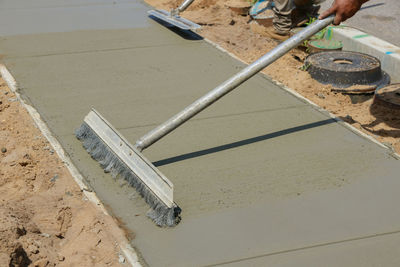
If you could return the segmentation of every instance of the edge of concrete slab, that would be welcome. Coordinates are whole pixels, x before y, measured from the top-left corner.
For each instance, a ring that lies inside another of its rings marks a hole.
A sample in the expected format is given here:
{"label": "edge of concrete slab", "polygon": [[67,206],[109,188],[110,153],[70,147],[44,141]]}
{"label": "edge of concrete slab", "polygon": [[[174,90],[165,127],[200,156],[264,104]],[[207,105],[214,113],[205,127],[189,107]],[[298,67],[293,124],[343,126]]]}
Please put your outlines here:
{"label": "edge of concrete slab", "polygon": [[[390,43],[352,27],[344,25],[340,25],[338,26],[328,26],[327,29],[332,29],[332,40],[342,41],[344,50],[355,51],[369,54],[376,57],[381,61],[382,69],[391,76],[391,82],[400,82],[400,48]],[[373,137],[359,130],[353,126],[347,123],[328,111],[322,108],[315,103],[299,94],[299,93],[276,80],[261,72],[260,72],[263,76],[274,83],[311,106],[320,112],[327,115],[332,118],[336,119],[341,125],[349,129],[353,132],[375,143],[380,146],[389,150],[391,155],[400,161],[400,154],[396,153],[392,147],[382,143]],[[204,37],[205,41],[219,50],[229,55],[239,61],[247,65],[247,63],[232,53],[231,53],[212,41]],[[152,8],[156,8],[144,1],[142,2]]]}
{"label": "edge of concrete slab", "polygon": [[[85,184],[84,179],[69,157],[65,152],[61,145],[51,132],[44,121],[41,119],[40,115],[35,108],[26,103],[18,92],[18,85],[15,79],[4,65],[0,63],[0,73],[9,87],[16,95],[20,102],[28,112],[33,119],[38,128],[50,143],[70,172],[76,182],[87,198],[100,210],[106,215],[111,217],[97,196],[96,193],[91,191]],[[263,76],[302,101],[309,104],[318,111],[336,120],[339,124],[355,133],[356,134],[371,141],[377,145],[388,150],[393,157],[400,160],[400,155],[396,153],[389,147],[371,136],[366,134],[349,124],[334,115],[301,95],[292,89],[264,74]],[[142,266],[139,260],[139,257],[134,248],[130,244],[121,230],[120,231],[121,236],[117,237],[116,238],[122,254],[131,266]],[[247,63],[210,40],[205,38],[204,39],[205,41],[219,50],[229,55],[239,61],[247,65]],[[119,229],[117,224],[113,225]]]}
{"label": "edge of concrete slab", "polygon": [[[372,136],[365,133],[356,128],[355,127],[339,118],[335,115],[317,105],[317,104],[306,98],[294,90],[288,87],[282,83],[278,81],[273,79],[264,73],[260,72],[264,77],[279,86],[279,87],[293,95],[302,101],[309,104],[316,110],[336,120],[339,124],[355,133],[356,134],[366,139],[371,141],[379,146],[388,150],[390,155],[399,160],[400,160],[400,154],[396,153],[392,147],[382,143],[376,139]],[[239,61],[247,65],[247,63],[232,53],[229,52],[217,44],[206,38],[205,37],[205,41],[219,50],[229,55]]]}
{"label": "edge of concrete slab", "polygon": [[[0,73],[10,89],[14,92],[21,105],[27,110],[36,125],[53,148],[64,164],[87,199],[94,204],[94,206],[106,215],[112,217],[108,212],[94,191],[90,190],[85,183],[84,179],[77,168],[75,167],[70,158],[65,152],[61,145],[49,129],[44,121],[42,120],[40,115],[35,108],[28,104],[23,100],[18,92],[18,85],[15,79],[4,65],[0,63]],[[123,232],[115,222],[112,227],[119,230],[118,236],[114,236],[114,237],[118,243],[121,253],[127,262],[134,267],[142,267],[138,255],[135,250],[131,245]]]}
{"label": "edge of concrete slab", "polygon": [[382,69],[391,76],[392,82],[400,82],[400,47],[399,47],[372,35],[355,28],[344,25],[339,26],[331,26],[327,29],[331,29],[332,32],[331,36],[333,40],[337,41],[341,41],[343,45],[343,50],[354,51],[365,53],[377,57],[381,61]]}

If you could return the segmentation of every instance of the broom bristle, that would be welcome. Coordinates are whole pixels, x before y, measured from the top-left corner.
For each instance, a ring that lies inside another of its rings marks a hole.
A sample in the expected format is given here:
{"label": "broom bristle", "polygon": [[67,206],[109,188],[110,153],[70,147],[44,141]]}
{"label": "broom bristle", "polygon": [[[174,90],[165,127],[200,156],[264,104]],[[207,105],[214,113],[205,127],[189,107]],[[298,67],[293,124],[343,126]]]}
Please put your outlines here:
{"label": "broom bristle", "polygon": [[88,151],[92,158],[99,162],[104,171],[111,174],[114,178],[121,177],[127,181],[132,186],[136,189],[146,202],[152,208],[146,215],[153,220],[158,226],[167,226],[171,227],[177,225],[180,220],[180,215],[181,209],[175,205],[171,208],[167,207],[142,181],[140,178],[135,175],[132,171],[98,136],[92,129],[92,128],[85,123],[83,123],[75,132],[76,137],[83,143],[83,147]]}

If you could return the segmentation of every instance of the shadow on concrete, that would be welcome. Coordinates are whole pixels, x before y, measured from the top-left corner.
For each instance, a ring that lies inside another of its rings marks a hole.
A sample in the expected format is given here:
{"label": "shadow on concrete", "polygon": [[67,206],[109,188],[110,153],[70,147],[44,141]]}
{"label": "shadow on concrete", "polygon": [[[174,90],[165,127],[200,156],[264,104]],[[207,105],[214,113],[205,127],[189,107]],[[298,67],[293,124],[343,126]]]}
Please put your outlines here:
{"label": "shadow on concrete", "polygon": [[195,41],[199,40],[203,40],[203,37],[189,30],[183,30],[168,23],[158,18],[153,16],[149,16],[149,17],[164,27],[168,28],[171,31],[183,38],[187,40],[191,40]]}
{"label": "shadow on concrete", "polygon": [[219,146],[197,151],[184,154],[169,158],[168,158],[153,162],[153,164],[157,167],[177,162],[198,157],[203,156],[209,154],[215,153],[230,149],[247,145],[263,141],[285,135],[305,130],[337,122],[338,121],[332,118],[328,119],[295,127],[255,137],[235,142]]}

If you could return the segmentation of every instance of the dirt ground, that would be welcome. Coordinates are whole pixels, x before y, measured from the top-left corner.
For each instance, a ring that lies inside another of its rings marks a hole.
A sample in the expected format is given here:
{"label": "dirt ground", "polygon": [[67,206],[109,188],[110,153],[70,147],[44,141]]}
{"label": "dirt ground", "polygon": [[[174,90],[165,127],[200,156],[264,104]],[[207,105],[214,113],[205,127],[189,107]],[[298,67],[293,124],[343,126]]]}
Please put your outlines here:
{"label": "dirt ground", "polygon": [[105,215],[90,202],[86,198],[50,145],[35,126],[31,117],[0,77],[0,266],[120,266],[119,250],[114,237],[120,234],[112,222],[110,217]]}
{"label": "dirt ground", "polygon": [[[294,49],[271,65],[266,68],[263,72],[292,89],[321,107],[327,110],[366,133],[392,148],[395,152],[400,153],[400,112],[374,105],[372,96],[359,103],[353,104],[349,96],[332,92],[330,86],[321,84],[311,78],[308,72],[301,70],[307,53],[299,49]],[[226,5],[227,1],[217,0],[197,0],[181,15],[203,26],[197,33],[219,45],[245,62],[250,63],[257,59],[277,45],[276,41],[262,35],[263,28],[251,26],[249,16],[241,16],[233,12]],[[147,3],[155,7],[169,10],[177,6],[182,0],[146,0]]]}

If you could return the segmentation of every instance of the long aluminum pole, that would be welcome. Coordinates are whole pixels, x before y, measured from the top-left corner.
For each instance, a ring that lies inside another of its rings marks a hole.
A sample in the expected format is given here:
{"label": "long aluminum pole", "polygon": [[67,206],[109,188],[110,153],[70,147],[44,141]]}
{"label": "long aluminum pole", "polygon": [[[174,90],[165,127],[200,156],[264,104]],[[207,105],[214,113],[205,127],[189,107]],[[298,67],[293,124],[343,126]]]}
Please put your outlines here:
{"label": "long aluminum pole", "polygon": [[333,22],[334,16],[332,15],[324,19],[316,21],[284,42],[280,44],[260,58],[226,81],[196,101],[177,114],[142,137],[136,142],[135,147],[141,151],[151,145],[172,131],[197,114],[240,85],[250,78],[300,44]]}
{"label": "long aluminum pole", "polygon": [[182,12],[188,8],[194,0],[187,0],[183,2],[177,9],[177,10],[179,13]]}

